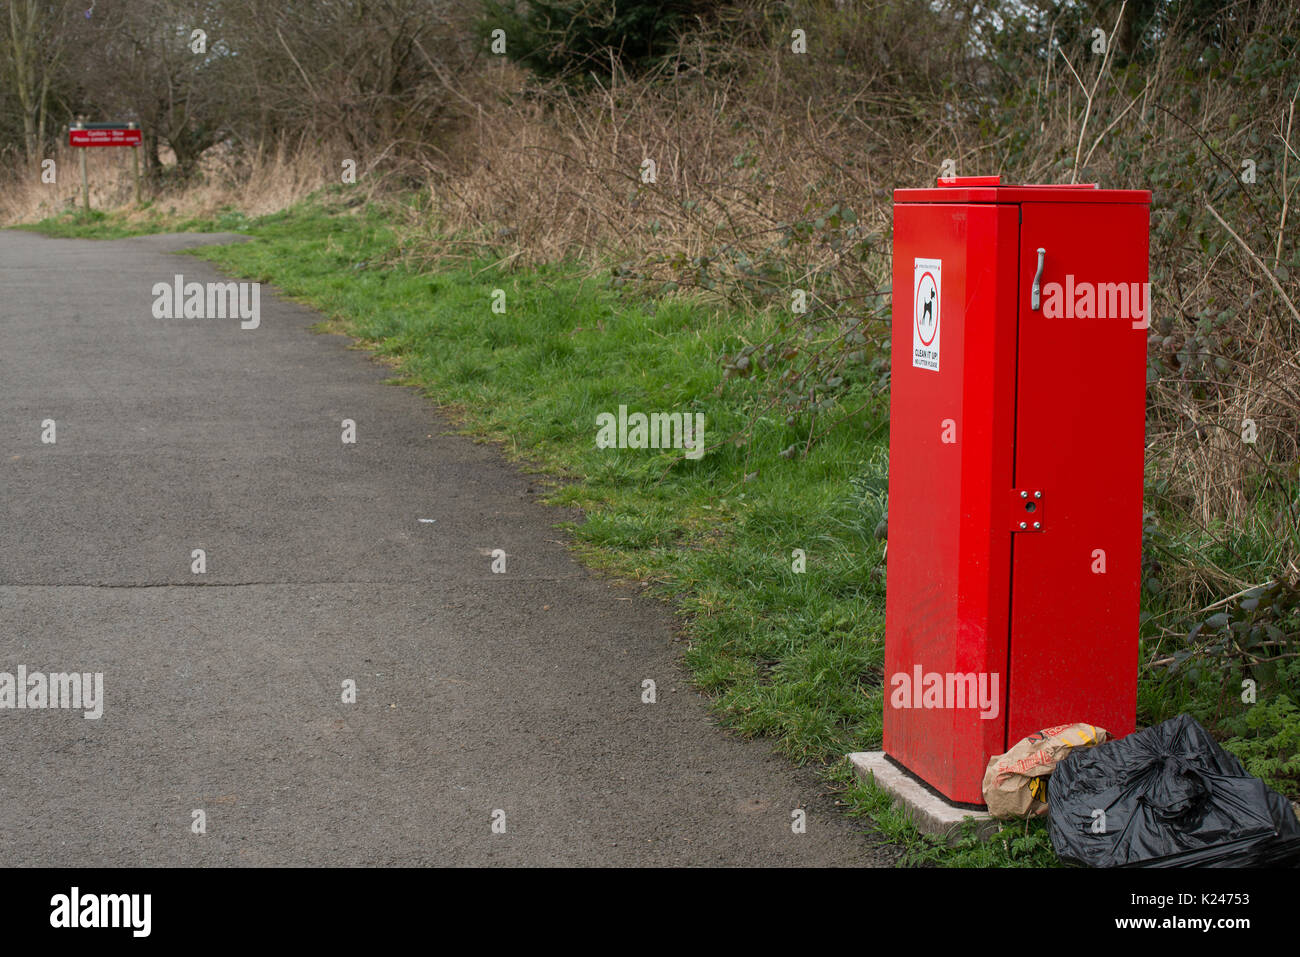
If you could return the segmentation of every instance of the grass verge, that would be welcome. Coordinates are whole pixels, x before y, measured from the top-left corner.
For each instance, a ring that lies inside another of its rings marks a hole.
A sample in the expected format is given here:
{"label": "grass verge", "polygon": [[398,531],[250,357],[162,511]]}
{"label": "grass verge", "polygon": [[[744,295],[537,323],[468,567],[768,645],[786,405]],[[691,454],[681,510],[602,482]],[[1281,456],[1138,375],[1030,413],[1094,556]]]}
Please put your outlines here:
{"label": "grass verge", "polygon": [[212,217],[193,218],[179,217],[150,203],[130,212],[72,209],[32,224],[18,224],[10,228],[32,231],[56,238],[114,239],[168,232],[241,232],[248,229],[252,220],[244,213],[232,207],[224,208]]}

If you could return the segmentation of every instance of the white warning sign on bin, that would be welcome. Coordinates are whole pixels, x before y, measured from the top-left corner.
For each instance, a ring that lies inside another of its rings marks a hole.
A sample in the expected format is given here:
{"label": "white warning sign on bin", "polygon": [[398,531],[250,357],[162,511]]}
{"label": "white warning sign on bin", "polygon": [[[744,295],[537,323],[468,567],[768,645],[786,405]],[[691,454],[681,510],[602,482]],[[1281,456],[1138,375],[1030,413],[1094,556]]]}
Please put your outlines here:
{"label": "white warning sign on bin", "polygon": [[914,296],[913,351],[912,363],[915,367],[939,371],[940,347],[941,260],[915,258],[914,263]]}

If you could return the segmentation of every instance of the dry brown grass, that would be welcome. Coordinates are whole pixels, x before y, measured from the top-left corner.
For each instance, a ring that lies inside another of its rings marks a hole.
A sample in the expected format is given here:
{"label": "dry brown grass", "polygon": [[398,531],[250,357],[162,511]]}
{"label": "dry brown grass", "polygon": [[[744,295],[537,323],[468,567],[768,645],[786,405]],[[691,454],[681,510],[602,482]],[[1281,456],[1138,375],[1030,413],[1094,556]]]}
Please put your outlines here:
{"label": "dry brown grass", "polygon": [[[42,182],[42,165],[16,162],[6,170],[0,190],[0,225],[7,226],[22,222],[37,221],[72,208],[81,203],[81,183],[78,151],[62,145],[48,158],[54,160],[54,183]],[[132,177],[130,151],[123,149],[91,149],[85,151],[92,207],[100,209],[116,208],[132,201]]]}
{"label": "dry brown grass", "polygon": [[[293,150],[282,146],[246,157],[223,145],[213,149],[203,159],[201,176],[182,186],[156,190],[145,183],[142,199],[153,208],[135,208],[131,156],[128,149],[101,148],[85,150],[91,207],[95,210],[122,212],[127,223],[161,214],[176,220],[209,218],[231,207],[253,216],[274,212],[298,202],[331,181],[330,172],[315,150]],[[13,166],[0,193],[0,226],[36,221],[81,207],[80,151],[63,145],[54,152],[56,183],[43,183],[40,166]],[[166,164],[172,160],[165,149],[161,157]]]}

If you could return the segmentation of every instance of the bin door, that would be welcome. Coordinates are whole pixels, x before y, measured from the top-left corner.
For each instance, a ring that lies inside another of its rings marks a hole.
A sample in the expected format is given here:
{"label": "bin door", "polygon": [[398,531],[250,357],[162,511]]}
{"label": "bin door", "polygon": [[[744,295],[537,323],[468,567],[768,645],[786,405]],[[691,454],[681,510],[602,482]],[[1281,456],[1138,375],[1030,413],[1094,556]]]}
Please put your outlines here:
{"label": "bin door", "polygon": [[[1014,485],[1007,498],[1013,548],[1008,672],[1007,746],[1042,728],[1082,721],[1101,726],[1116,736],[1133,732],[1135,722],[1142,510],[1147,329],[1143,292],[1148,276],[1148,206],[1135,204],[1023,203],[1019,263]],[[1032,308],[1031,289],[1038,267],[1037,249],[1044,249],[1040,307]]]}

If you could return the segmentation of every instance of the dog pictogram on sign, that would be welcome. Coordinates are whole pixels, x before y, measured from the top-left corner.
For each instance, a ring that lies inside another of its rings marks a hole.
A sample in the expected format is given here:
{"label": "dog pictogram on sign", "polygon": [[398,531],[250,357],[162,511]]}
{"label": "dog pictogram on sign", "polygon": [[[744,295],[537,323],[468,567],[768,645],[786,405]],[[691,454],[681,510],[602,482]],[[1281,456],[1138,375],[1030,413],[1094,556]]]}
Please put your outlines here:
{"label": "dog pictogram on sign", "polygon": [[914,306],[912,363],[914,367],[939,371],[941,318],[940,313],[941,291],[941,261],[936,259],[918,259],[914,259]]}

